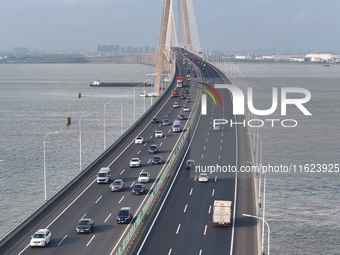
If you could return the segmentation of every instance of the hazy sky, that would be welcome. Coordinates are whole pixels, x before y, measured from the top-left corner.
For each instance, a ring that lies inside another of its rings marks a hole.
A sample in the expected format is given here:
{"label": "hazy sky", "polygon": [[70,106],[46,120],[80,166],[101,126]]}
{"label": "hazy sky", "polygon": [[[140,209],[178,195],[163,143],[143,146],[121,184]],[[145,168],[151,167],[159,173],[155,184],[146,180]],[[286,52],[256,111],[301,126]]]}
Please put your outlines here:
{"label": "hazy sky", "polygon": [[[147,45],[157,47],[160,27],[163,0],[0,0],[0,51],[12,51],[14,47],[26,47],[30,50],[42,49],[50,51],[55,50],[96,50],[99,44],[142,47]],[[199,35],[202,48],[212,50],[235,51],[263,50],[318,52],[340,52],[340,0],[196,0],[192,0],[194,7]]]}

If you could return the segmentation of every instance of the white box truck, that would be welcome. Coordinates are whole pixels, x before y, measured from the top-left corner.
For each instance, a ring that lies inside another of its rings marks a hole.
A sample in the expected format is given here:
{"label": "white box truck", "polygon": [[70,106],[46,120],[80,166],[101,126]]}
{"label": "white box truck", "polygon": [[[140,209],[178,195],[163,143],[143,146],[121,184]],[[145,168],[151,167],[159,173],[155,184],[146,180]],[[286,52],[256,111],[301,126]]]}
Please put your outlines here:
{"label": "white box truck", "polygon": [[180,121],[179,120],[175,120],[173,123],[172,128],[172,132],[180,132],[181,130]]}
{"label": "white box truck", "polygon": [[216,200],[214,201],[213,214],[213,223],[214,225],[225,226],[229,226],[231,223],[232,206],[232,202],[230,201],[220,200]]}

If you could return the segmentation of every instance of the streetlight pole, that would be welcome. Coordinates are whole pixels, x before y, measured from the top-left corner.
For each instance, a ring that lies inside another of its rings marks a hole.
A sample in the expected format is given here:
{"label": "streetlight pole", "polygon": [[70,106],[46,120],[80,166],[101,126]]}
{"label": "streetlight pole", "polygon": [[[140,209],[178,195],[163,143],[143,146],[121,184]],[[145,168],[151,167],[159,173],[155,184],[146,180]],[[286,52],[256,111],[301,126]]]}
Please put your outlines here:
{"label": "streetlight pole", "polygon": [[[267,222],[267,221],[260,217],[252,215],[246,214],[241,214],[246,217],[250,217],[262,220],[267,226],[268,230],[268,242],[267,249],[268,247],[267,255],[271,254],[270,253],[270,228],[268,223]],[[262,235],[262,253],[263,251],[263,238],[264,238]]]}
{"label": "streetlight pole", "polygon": [[123,110],[122,99],[123,95],[129,93],[127,92],[126,92],[122,94],[121,97],[121,136],[123,133]]}
{"label": "streetlight pole", "polygon": [[85,114],[80,117],[79,124],[79,137],[80,151],[79,149],[80,155],[80,172],[82,169],[82,147],[81,132],[81,122],[82,118],[86,116],[91,115],[91,113],[87,113],[89,114]]}
{"label": "streetlight pole", "polygon": [[103,108],[104,122],[103,127],[104,125],[104,132],[103,130],[104,136],[104,152],[106,148],[106,134],[105,136],[106,132],[106,122],[105,113],[105,109],[106,105],[111,104],[109,103],[113,103],[113,101],[105,103]]}
{"label": "streetlight pole", "polygon": [[43,161],[44,177],[44,186],[45,202],[47,199],[47,192],[46,175],[46,157],[45,146],[46,148],[45,143],[46,137],[51,134],[56,134],[59,132],[57,131],[48,133],[44,136],[43,143]]}

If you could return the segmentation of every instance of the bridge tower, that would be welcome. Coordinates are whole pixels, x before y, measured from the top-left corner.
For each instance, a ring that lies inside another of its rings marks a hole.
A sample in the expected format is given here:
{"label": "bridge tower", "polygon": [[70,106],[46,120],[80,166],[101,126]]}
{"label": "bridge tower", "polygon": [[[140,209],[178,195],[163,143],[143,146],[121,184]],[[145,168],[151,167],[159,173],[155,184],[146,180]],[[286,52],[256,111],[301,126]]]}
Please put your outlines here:
{"label": "bridge tower", "polygon": [[163,71],[167,66],[170,70],[172,64],[174,64],[170,54],[172,46],[179,46],[198,54],[201,50],[195,16],[193,7],[192,0],[178,0],[178,19],[179,41],[178,43],[176,32],[172,4],[172,0],[164,0],[160,32],[157,53],[157,57],[155,70],[156,76],[154,89],[154,93],[159,95],[163,77],[162,76]]}

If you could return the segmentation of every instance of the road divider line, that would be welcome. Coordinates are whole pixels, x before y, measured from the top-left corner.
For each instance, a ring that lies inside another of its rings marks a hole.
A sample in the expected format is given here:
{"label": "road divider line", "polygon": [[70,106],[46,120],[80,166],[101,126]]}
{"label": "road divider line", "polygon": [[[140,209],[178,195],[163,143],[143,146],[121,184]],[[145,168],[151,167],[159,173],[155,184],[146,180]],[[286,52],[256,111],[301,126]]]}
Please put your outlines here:
{"label": "road divider line", "polygon": [[63,238],[62,239],[58,244],[57,246],[61,246],[60,245],[64,240],[67,236],[67,235]]}
{"label": "road divider line", "polygon": [[95,234],[86,245],[86,246],[90,246],[89,245],[91,242],[95,237]]}
{"label": "road divider line", "polygon": [[211,212],[211,205],[210,205],[208,210],[208,214],[212,213]]}
{"label": "road divider line", "polygon": [[213,189],[212,192],[212,196],[214,196],[215,189]]}
{"label": "road divider line", "polygon": [[110,213],[104,221],[104,223],[106,223],[108,219],[109,219],[112,214]]}
{"label": "road divider line", "polygon": [[186,204],[183,212],[185,213],[187,208],[187,204]]}
{"label": "road divider line", "polygon": [[181,224],[179,224],[177,228],[176,233],[177,235],[179,232],[179,230],[181,226]]}
{"label": "road divider line", "polygon": [[125,169],[123,169],[120,173],[121,176],[123,173],[124,173]]}
{"label": "road divider line", "polygon": [[207,229],[207,225],[205,225],[204,234],[205,235],[206,235]]}
{"label": "road divider line", "polygon": [[99,203],[98,202],[102,197],[101,195],[96,201],[95,203]]}
{"label": "road divider line", "polygon": [[193,191],[193,188],[191,188],[189,195],[191,195]]}
{"label": "road divider line", "polygon": [[119,201],[118,203],[122,203],[121,202],[124,198],[126,196],[123,196]]}

